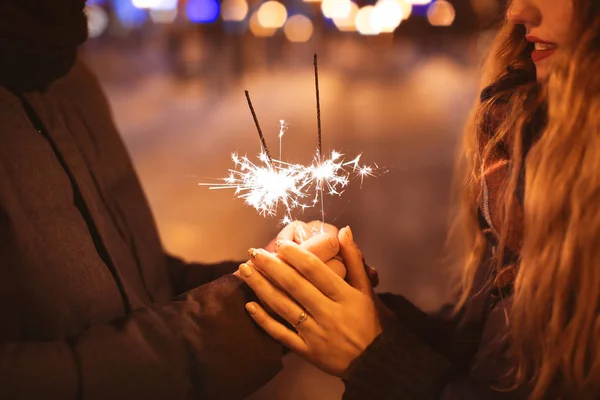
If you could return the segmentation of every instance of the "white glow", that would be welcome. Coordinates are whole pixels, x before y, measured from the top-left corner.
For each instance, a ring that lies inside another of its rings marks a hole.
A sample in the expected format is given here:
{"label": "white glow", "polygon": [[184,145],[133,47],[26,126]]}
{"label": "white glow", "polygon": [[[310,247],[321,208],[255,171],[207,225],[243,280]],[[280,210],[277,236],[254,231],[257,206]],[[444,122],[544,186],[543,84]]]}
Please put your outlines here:
{"label": "white glow", "polygon": [[87,16],[88,32],[90,38],[99,37],[105,31],[108,26],[109,22],[109,18],[106,12],[101,7],[94,5],[89,5],[91,6],[86,6],[85,11]]}
{"label": "white glow", "polygon": [[323,0],[321,7],[324,16],[331,19],[336,18],[346,18],[350,13],[352,8],[350,0]]}
{"label": "white glow", "polygon": [[403,19],[403,9],[399,1],[395,0],[380,0],[376,5],[370,17],[370,22],[373,27],[381,32],[387,32],[385,33],[393,32],[400,24]]}
{"label": "white glow", "polygon": [[408,4],[417,5],[426,5],[431,3],[433,1],[431,0],[405,0]]}
{"label": "white glow", "polygon": [[360,34],[365,35],[377,35],[381,32],[371,24],[371,16],[374,10],[374,6],[369,5],[360,9],[357,14],[355,22],[357,30]]}
{"label": "white glow", "polygon": [[344,32],[352,31],[356,31],[356,23],[355,25],[356,16],[359,10],[358,4],[351,2],[351,8],[350,12],[347,17],[341,18],[333,18],[333,22],[340,31],[346,31]]}
{"label": "white glow", "polygon": [[403,20],[405,20],[409,18],[411,16],[413,8],[412,4],[410,3],[406,0],[400,0],[401,5],[403,9]]}
{"label": "white glow", "polygon": [[178,0],[132,0],[132,3],[136,8],[145,9],[159,10],[166,11],[176,10],[177,8]]}

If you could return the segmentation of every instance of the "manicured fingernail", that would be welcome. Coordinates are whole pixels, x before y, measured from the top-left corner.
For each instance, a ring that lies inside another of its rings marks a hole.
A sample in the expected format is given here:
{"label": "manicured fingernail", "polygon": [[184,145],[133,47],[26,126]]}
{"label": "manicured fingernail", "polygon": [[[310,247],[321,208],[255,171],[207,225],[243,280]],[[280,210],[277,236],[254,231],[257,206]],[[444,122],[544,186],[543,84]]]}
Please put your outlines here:
{"label": "manicured fingernail", "polygon": [[251,303],[247,303],[245,306],[246,310],[251,314],[255,314],[257,310],[255,304]]}
{"label": "manicured fingernail", "polygon": [[248,253],[251,259],[254,259],[259,254],[259,250],[254,248],[252,248],[248,250]]}
{"label": "manicured fingernail", "polygon": [[240,273],[243,277],[247,278],[251,276],[253,272],[252,268],[249,265],[245,264],[241,264],[239,268]]}
{"label": "manicured fingernail", "polygon": [[338,241],[335,237],[331,236],[328,241],[331,248],[334,248],[338,246]]}
{"label": "manicured fingernail", "polygon": [[346,237],[349,241],[353,241],[353,234],[351,228],[348,226],[346,226],[346,230],[345,233]]}

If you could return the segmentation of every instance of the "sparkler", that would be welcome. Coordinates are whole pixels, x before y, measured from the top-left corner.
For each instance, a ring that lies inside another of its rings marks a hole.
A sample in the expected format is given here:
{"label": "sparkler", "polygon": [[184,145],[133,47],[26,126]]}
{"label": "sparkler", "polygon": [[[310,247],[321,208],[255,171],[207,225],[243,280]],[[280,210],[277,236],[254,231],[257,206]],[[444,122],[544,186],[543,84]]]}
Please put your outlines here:
{"label": "sparkler", "polygon": [[378,166],[360,165],[361,154],[350,161],[346,161],[343,154],[334,150],[326,159],[322,151],[322,139],[317,60],[316,54],[314,60],[318,131],[318,146],[311,165],[293,164],[282,161],[282,139],[287,129],[284,119],[280,120],[279,141],[279,159],[272,158],[252,104],[248,90],[245,92],[248,104],[254,120],[262,146],[262,150],[258,157],[258,162],[254,163],[246,156],[240,157],[234,152],[231,156],[235,167],[229,170],[229,176],[221,179],[222,183],[199,183],[213,190],[224,189],[233,189],[237,197],[244,200],[246,204],[253,207],[263,216],[276,216],[279,208],[283,209],[283,225],[293,222],[293,211],[304,210],[317,206],[320,202],[322,217],[324,223],[324,195],[341,195],[352,178],[360,178],[362,183],[365,177],[374,176]]}

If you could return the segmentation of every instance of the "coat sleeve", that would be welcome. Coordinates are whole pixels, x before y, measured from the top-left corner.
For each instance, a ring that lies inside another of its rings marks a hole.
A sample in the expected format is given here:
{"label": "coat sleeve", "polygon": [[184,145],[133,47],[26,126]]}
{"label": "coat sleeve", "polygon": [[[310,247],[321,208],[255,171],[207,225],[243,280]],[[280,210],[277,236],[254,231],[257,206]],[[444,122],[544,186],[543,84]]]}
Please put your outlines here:
{"label": "coat sleeve", "polygon": [[124,318],[103,326],[97,326],[64,341],[34,342],[0,342],[0,398],[5,399],[113,399],[242,399],[270,380],[281,368],[282,348],[259,329],[245,313],[244,304],[251,291],[235,276],[227,276],[188,292],[171,301],[136,310]]}
{"label": "coat sleeve", "polygon": [[235,272],[239,266],[243,261],[225,261],[221,263],[211,264],[187,263],[181,259],[167,254],[166,257],[166,264],[170,277],[174,292],[177,294],[183,293],[197,287],[211,282],[225,275]]}
{"label": "coat sleeve", "polygon": [[[463,355],[469,362],[460,359],[461,353],[467,351],[459,342],[453,341],[448,329],[455,323],[437,315],[429,317],[402,298],[395,295],[396,299],[387,298],[384,303],[396,302],[397,307],[392,309],[401,321],[387,327],[353,364],[348,378],[344,381],[345,387],[344,400],[373,399],[436,400],[515,400],[527,398],[524,389],[512,391],[498,391],[493,389],[494,385],[504,377],[508,367],[503,357],[490,357],[491,346],[502,335],[503,329],[501,322],[504,313],[497,307],[491,312],[480,342],[473,357]],[[443,336],[448,339],[440,340]]]}

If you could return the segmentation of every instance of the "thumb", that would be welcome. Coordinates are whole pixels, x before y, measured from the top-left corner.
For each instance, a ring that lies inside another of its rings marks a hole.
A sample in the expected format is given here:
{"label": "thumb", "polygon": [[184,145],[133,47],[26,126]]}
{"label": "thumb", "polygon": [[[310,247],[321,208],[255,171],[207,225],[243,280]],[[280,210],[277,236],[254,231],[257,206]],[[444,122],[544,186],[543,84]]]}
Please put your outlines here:
{"label": "thumb", "polygon": [[365,270],[362,253],[356,244],[353,240],[353,235],[350,227],[344,227],[339,233],[340,254],[344,260],[347,270],[346,280],[351,286],[364,293],[370,294],[372,290],[371,284],[368,276]]}

